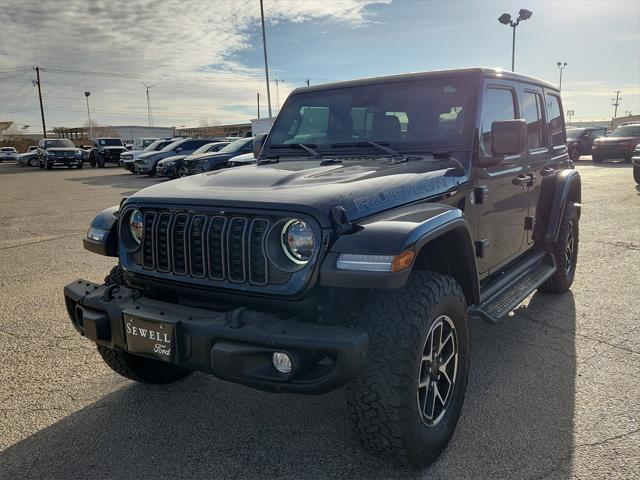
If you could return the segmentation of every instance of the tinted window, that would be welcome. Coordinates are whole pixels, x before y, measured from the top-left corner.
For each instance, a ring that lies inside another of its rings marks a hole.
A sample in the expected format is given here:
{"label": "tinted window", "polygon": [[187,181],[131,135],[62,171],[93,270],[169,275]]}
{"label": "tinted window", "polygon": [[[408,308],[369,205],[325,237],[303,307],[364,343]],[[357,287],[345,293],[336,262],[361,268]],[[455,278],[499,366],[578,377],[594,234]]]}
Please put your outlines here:
{"label": "tinted window", "polygon": [[[548,124],[553,146],[562,145],[566,143],[566,140],[564,132],[564,118],[561,109],[559,96],[551,94],[547,94],[547,110],[549,118]],[[575,135],[576,131],[567,132],[567,136],[574,138],[579,138],[584,131],[584,129],[575,129],[580,131],[579,134]]]}
{"label": "tinted window", "polygon": [[122,141],[119,139],[98,139],[96,143],[100,146],[123,146]]}
{"label": "tinted window", "polygon": [[218,151],[221,153],[235,153],[240,151],[244,148],[246,148],[250,145],[252,147],[253,138],[243,138],[245,139],[240,139],[233,142]]}
{"label": "tinted window", "polygon": [[[576,139],[581,138],[586,131],[586,129],[582,128],[576,128],[574,129],[570,129],[566,130],[566,134],[567,138],[575,140]],[[553,126],[550,127],[550,129],[553,137],[554,133]],[[551,125],[552,125],[553,118],[552,117],[550,124]],[[552,114],[550,110],[549,111],[549,115],[551,116]],[[554,144],[555,146],[555,142],[554,140]]]}
{"label": "tinted window", "polygon": [[539,148],[545,146],[543,125],[542,104],[540,95],[530,92],[523,92],[522,101],[522,117],[526,120],[527,126],[528,145],[530,150],[531,149]]}
{"label": "tinted window", "polygon": [[[268,148],[299,143],[315,144],[319,150],[332,149],[335,144],[346,144],[371,141],[389,143],[394,148],[452,147],[467,141],[470,135],[465,135],[470,128],[471,115],[469,111],[475,88],[469,79],[457,78],[435,79],[389,82],[300,93],[290,97],[270,133]],[[288,150],[281,147],[277,154],[286,154]]]}
{"label": "tinted window", "polygon": [[640,136],[640,125],[636,126],[624,126],[618,127],[613,130],[609,136],[612,137],[623,137]]}
{"label": "tinted window", "polygon": [[515,113],[515,100],[512,90],[497,88],[488,88],[485,93],[485,96],[483,104],[481,130],[482,147],[485,154],[490,155],[492,151],[491,139],[491,127],[493,122],[498,121],[511,120],[516,118]]}

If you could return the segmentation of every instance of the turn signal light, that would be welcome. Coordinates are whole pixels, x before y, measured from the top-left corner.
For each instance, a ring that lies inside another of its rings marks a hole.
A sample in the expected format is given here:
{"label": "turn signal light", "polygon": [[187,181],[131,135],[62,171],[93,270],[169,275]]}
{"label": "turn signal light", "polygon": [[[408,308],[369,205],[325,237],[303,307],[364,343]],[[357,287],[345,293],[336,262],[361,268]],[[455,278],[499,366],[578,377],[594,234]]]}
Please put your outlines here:
{"label": "turn signal light", "polygon": [[391,272],[398,272],[404,270],[409,267],[410,267],[414,259],[415,255],[414,251],[406,251],[394,257],[391,267]]}

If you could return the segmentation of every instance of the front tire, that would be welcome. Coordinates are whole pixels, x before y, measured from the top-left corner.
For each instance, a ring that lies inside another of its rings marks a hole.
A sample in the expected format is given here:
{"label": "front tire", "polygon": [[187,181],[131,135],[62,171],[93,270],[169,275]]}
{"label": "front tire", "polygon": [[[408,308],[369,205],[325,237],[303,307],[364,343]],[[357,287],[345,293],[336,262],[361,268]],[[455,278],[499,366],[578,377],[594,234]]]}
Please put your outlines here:
{"label": "front tire", "polygon": [[39,162],[37,158],[34,158],[29,160],[29,164],[30,166],[35,168],[35,167],[39,166]]}
{"label": "front tire", "polygon": [[562,221],[557,241],[553,243],[549,251],[554,257],[556,265],[556,271],[544,284],[539,287],[539,290],[546,293],[563,293],[569,290],[574,280],[577,260],[579,239],[579,223],[576,205],[568,201],[564,208]]}
{"label": "front tire", "polygon": [[369,451],[381,458],[422,468],[432,463],[446,447],[453,433],[461,411],[467,384],[470,355],[470,336],[465,297],[459,285],[450,277],[430,272],[414,272],[404,288],[394,290],[374,291],[361,316],[370,337],[368,362],[366,368],[348,387],[353,428]]}

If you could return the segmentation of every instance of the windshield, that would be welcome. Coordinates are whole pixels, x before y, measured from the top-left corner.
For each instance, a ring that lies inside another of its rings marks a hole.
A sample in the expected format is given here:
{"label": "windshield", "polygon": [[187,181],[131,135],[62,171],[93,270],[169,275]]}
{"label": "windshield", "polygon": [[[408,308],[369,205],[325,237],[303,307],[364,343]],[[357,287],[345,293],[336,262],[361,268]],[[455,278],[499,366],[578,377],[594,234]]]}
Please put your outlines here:
{"label": "windshield", "polygon": [[44,143],[44,148],[58,148],[62,147],[75,148],[74,144],[71,140],[67,139],[57,139],[53,140],[45,140]]}
{"label": "windshield", "polygon": [[171,143],[171,141],[163,140],[158,140],[154,141],[145,148],[144,148],[143,152],[147,152],[160,150],[161,149],[170,143]]}
{"label": "windshield", "polygon": [[147,147],[156,141],[155,139],[143,139],[142,144],[143,148],[145,148]]}
{"label": "windshield", "polygon": [[12,152],[16,151],[14,147],[2,147],[1,149],[0,147],[0,151],[8,152]]}
{"label": "windshield", "polygon": [[218,151],[220,153],[232,153],[236,152],[240,150],[248,144],[253,142],[253,138],[245,138],[234,141]]}
{"label": "windshield", "polygon": [[631,137],[640,136],[640,125],[635,126],[624,126],[618,127],[611,132],[609,136],[612,137]]}
{"label": "windshield", "polygon": [[208,152],[210,148],[215,144],[213,143],[208,143],[195,150],[192,154],[199,154]]}
{"label": "windshield", "polygon": [[163,152],[169,152],[173,151],[179,147],[186,139],[180,139],[170,143],[164,147],[159,151]]}
{"label": "windshield", "polygon": [[282,154],[285,146],[298,143],[314,145],[321,151],[333,148],[338,144],[373,142],[389,145],[394,149],[437,148],[452,148],[472,138],[470,133],[472,117],[471,108],[475,88],[471,78],[444,78],[435,79],[403,81],[301,93],[294,95],[287,101],[270,134],[268,148],[274,150],[270,153]]}
{"label": "windshield", "polygon": [[96,143],[100,146],[123,146],[122,140],[118,139],[98,139]]}
{"label": "windshield", "polygon": [[581,128],[578,128],[574,129],[570,129],[566,130],[566,134],[568,139],[576,139],[580,138],[585,131],[587,129]]}

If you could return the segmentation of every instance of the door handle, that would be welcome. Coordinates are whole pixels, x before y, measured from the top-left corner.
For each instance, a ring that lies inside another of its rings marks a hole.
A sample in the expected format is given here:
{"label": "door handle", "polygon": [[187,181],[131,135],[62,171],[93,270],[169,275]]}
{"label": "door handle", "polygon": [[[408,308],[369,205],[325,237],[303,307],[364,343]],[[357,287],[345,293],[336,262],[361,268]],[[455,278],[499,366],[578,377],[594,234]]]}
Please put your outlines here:
{"label": "door handle", "polygon": [[520,174],[512,180],[512,184],[517,186],[521,186],[529,183],[531,179],[530,178],[529,176],[524,174]]}

